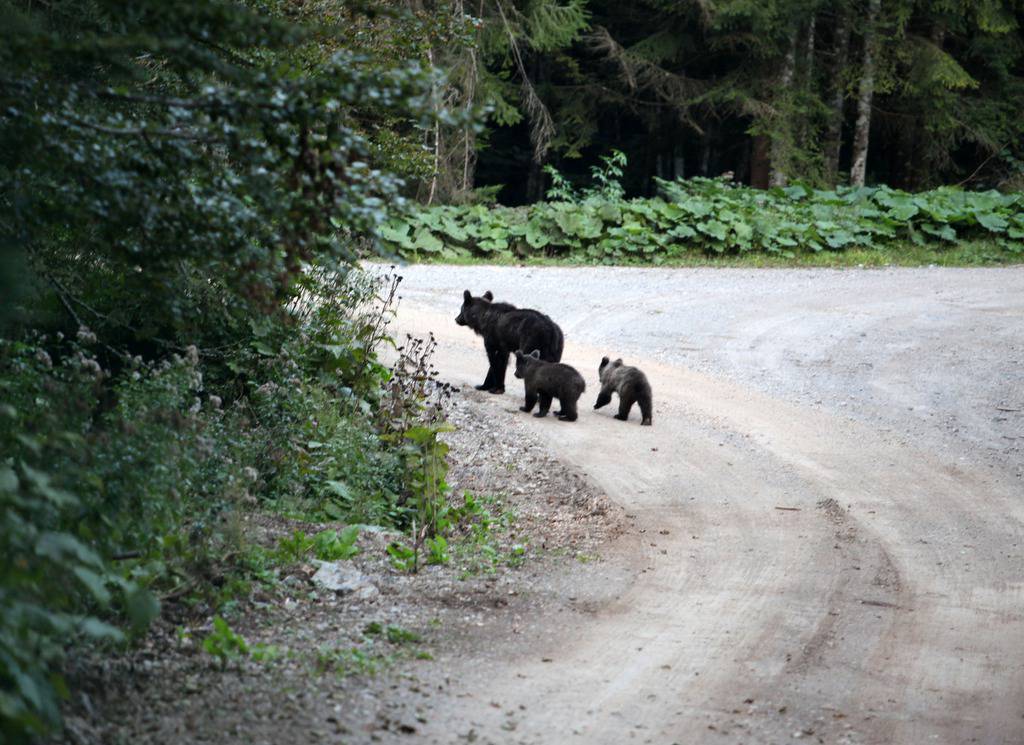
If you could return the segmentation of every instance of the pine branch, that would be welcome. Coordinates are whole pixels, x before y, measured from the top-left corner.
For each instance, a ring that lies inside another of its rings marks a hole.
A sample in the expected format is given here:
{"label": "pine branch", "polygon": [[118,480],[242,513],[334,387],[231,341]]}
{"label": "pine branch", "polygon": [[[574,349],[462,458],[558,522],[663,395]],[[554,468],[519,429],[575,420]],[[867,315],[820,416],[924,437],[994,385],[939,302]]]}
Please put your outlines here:
{"label": "pine branch", "polygon": [[541,100],[527,74],[518,43],[506,16],[500,0],[495,1],[505,31],[508,37],[515,62],[522,81],[521,92],[525,109],[531,124],[530,138],[534,148],[534,162],[542,163],[556,132],[555,124],[547,108]]}

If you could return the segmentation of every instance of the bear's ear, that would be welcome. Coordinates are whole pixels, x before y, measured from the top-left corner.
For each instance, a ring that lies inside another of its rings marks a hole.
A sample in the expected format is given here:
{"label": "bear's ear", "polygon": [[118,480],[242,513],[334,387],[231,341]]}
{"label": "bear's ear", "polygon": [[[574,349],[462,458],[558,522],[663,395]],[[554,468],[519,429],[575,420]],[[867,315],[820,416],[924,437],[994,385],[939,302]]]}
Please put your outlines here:
{"label": "bear's ear", "polygon": [[515,353],[517,360],[522,358],[525,356],[521,349],[515,351]]}
{"label": "bear's ear", "polygon": [[529,356],[535,359],[539,360],[540,358],[540,351],[536,349],[531,352]]}
{"label": "bear's ear", "polygon": [[471,302],[472,298],[471,292],[468,289],[464,291],[464,302],[468,304],[469,303]]}
{"label": "bear's ear", "polygon": [[489,302],[493,301],[493,296],[492,292],[488,290],[482,295],[483,299],[484,299]]}
{"label": "bear's ear", "polygon": [[616,366],[621,366],[624,364],[622,358],[619,358],[615,360],[613,364]]}
{"label": "bear's ear", "polygon": [[602,358],[602,359],[599,367],[603,368],[605,366],[610,362],[609,358],[606,356]]}

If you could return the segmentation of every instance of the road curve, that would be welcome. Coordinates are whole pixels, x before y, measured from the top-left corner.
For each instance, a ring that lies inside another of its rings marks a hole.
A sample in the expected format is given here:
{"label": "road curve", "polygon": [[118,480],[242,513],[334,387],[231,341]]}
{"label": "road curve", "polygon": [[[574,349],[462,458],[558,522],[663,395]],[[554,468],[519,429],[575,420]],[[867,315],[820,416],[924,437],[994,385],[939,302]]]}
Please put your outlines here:
{"label": "road curve", "polygon": [[[552,630],[564,617],[536,619],[550,627],[461,672],[453,699],[435,711],[424,735],[440,743],[461,737],[493,743],[780,743],[800,739],[829,743],[1024,743],[1024,483],[1020,478],[1024,355],[1024,270],[996,274],[917,271],[910,281],[898,272],[741,272],[660,270],[630,277],[628,271],[408,267],[398,321],[401,331],[436,334],[440,374],[491,403],[496,416],[519,417],[521,390],[510,374],[504,397],[470,391],[486,372],[481,340],[453,323],[463,287],[547,312],[563,324],[567,341],[563,361],[580,368],[588,382],[577,424],[529,418],[531,427],[556,455],[582,469],[633,517],[633,529],[602,558],[630,577],[608,600]],[[597,361],[612,352],[645,369],[655,392],[655,427],[615,421],[613,406],[593,412]],[[951,343],[968,364],[986,364],[968,395],[933,394],[928,385],[964,386],[954,365],[944,378],[932,368]],[[826,348],[796,336],[801,323],[813,338],[828,330]],[[800,292],[779,293],[788,281],[818,299],[812,307]],[[923,397],[935,409],[927,417],[913,411]],[[906,370],[907,343],[921,370]],[[897,344],[877,327],[896,324]],[[915,290],[893,299],[891,283]],[[736,290],[737,279],[751,275],[750,286]],[[948,292],[959,298],[956,311],[949,311]],[[867,369],[857,355],[874,354]],[[740,306],[721,316],[727,301]]]}

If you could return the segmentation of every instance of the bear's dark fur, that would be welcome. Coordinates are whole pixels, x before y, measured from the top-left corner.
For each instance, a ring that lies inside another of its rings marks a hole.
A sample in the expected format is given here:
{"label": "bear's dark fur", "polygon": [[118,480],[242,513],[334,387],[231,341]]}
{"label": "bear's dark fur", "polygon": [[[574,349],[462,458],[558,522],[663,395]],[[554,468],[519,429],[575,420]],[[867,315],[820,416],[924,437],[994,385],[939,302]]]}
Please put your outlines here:
{"label": "bear's dark fur", "polygon": [[614,417],[625,422],[628,418],[630,410],[634,402],[638,403],[642,417],[641,425],[652,425],[652,393],[650,385],[644,373],[635,367],[624,366],[622,358],[610,362],[608,357],[603,357],[599,367],[599,378],[602,386],[594,407],[596,410],[609,403],[613,392],[619,395],[619,413]]}
{"label": "bear's dark fur", "polygon": [[468,327],[483,337],[489,364],[489,368],[484,382],[475,388],[497,394],[504,393],[505,378],[509,354],[521,349],[539,350],[540,359],[550,362],[558,362],[561,358],[564,341],[561,329],[547,316],[535,310],[515,308],[512,304],[493,302],[493,294],[489,290],[479,297],[474,297],[466,289],[461,310],[455,320],[457,324]]}
{"label": "bear's dark fur", "polygon": [[585,389],[585,381],[576,369],[568,365],[543,361],[537,349],[527,355],[520,351],[516,351],[516,360],[515,377],[523,379],[525,388],[525,405],[519,408],[525,412],[530,412],[539,399],[539,407],[535,417],[543,417],[547,414],[553,398],[558,398],[561,409],[555,413],[561,421],[576,421],[578,417],[577,401]]}

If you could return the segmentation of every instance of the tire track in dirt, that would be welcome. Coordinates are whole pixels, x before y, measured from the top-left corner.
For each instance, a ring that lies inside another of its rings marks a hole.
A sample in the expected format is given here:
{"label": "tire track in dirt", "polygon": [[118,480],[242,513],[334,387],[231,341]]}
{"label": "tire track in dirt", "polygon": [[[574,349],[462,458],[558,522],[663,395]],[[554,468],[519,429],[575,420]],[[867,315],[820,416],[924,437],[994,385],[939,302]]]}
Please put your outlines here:
{"label": "tire track in dirt", "polygon": [[[636,531],[611,547],[604,560],[634,573],[615,600],[570,619],[539,616],[518,645],[452,673],[457,695],[437,710],[425,733],[436,742],[451,742],[453,732],[481,742],[561,743],[680,742],[783,742],[796,737],[833,743],[1017,743],[1024,740],[1024,672],[1018,654],[1024,647],[1022,604],[1024,521],[1020,496],[966,467],[953,469],[925,453],[899,444],[863,424],[787,403],[736,385],[654,361],[629,359],[647,372],[656,394],[655,427],[643,428],[588,409],[596,390],[596,362],[604,352],[568,341],[564,361],[577,366],[589,381],[578,424],[529,419],[531,426],[557,456],[576,465],[635,517]],[[438,336],[441,376],[466,386],[482,378],[485,363],[479,340],[452,323],[453,316],[407,300],[399,316],[402,329]],[[508,395],[490,398],[497,416],[516,416],[521,391],[510,383]]]}

